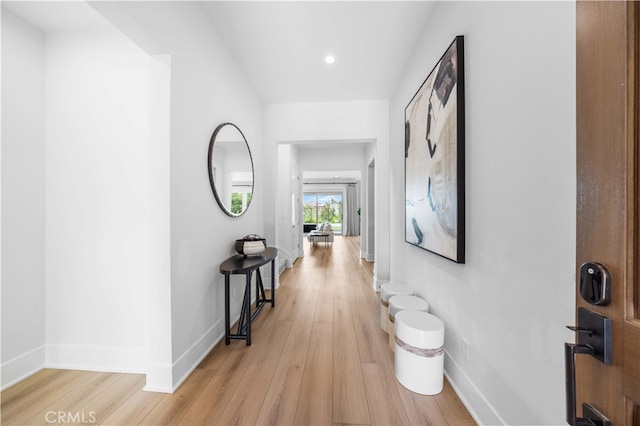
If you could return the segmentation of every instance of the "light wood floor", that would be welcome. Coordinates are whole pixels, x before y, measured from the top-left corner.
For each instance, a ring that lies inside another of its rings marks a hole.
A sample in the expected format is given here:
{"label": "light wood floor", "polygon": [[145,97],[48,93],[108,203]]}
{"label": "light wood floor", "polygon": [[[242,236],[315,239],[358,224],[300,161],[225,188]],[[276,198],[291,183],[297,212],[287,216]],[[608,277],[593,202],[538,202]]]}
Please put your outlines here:
{"label": "light wood floor", "polygon": [[246,347],[244,341],[233,341],[227,346],[220,342],[173,395],[141,391],[146,379],[141,375],[54,370],[44,370],[1,393],[2,425],[70,423],[124,425],[206,424],[241,425],[313,425],[470,425],[474,422],[447,382],[441,395],[425,396],[410,392],[397,382],[393,373],[393,355],[388,346],[387,336],[379,326],[379,296],[372,291],[372,264],[359,259],[359,237],[337,237],[330,249],[321,244],[311,250],[305,243],[306,256],[281,275],[275,308],[266,307],[252,325],[252,346]]}

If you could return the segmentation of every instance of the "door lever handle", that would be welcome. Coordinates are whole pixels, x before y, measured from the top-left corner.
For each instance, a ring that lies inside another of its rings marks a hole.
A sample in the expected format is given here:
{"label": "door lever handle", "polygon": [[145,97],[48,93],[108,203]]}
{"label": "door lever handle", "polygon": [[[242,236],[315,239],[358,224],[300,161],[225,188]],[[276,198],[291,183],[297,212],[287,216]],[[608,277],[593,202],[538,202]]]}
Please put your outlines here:
{"label": "door lever handle", "polygon": [[566,421],[572,426],[610,426],[610,420],[589,403],[582,403],[582,417],[577,417],[576,396],[576,383],[575,360],[576,354],[588,354],[608,365],[612,364],[611,325],[611,320],[581,307],[578,310],[578,326],[566,326],[578,334],[578,343],[565,343]]}
{"label": "door lever handle", "polygon": [[565,343],[565,369],[566,403],[566,421],[573,426],[577,425],[578,419],[576,409],[576,388],[575,365],[575,354],[585,354],[594,355],[595,351],[594,348],[588,345],[581,344]]}
{"label": "door lever handle", "polygon": [[586,328],[579,327],[573,326],[565,326],[569,329],[575,332],[585,334],[590,337],[594,334],[594,331],[590,329]]}
{"label": "door lever handle", "polygon": [[583,413],[583,417],[577,417],[576,404],[575,354],[587,354],[595,356],[595,349],[589,345],[579,344],[565,343],[565,361],[566,383],[566,392],[567,422],[573,426],[611,426],[610,420],[589,403],[583,403],[582,409]]}

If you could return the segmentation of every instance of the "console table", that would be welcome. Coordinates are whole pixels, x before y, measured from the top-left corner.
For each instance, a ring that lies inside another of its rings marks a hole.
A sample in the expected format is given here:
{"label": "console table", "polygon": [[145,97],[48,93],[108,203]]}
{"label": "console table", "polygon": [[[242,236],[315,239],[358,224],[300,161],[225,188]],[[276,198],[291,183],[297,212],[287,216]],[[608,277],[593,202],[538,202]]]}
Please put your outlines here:
{"label": "console table", "polygon": [[[264,252],[259,255],[251,256],[235,255],[225,260],[220,266],[220,273],[224,274],[225,278],[225,344],[229,345],[231,339],[245,339],[247,347],[251,345],[251,323],[260,312],[267,302],[271,303],[272,309],[275,305],[275,259],[277,255],[277,249],[272,247],[267,247]],[[245,274],[246,278],[245,290],[243,300],[237,331],[234,335],[230,333],[230,274]],[[266,296],[259,268],[271,261],[271,292],[269,300]],[[251,314],[251,280],[254,270],[256,273],[256,310]]]}

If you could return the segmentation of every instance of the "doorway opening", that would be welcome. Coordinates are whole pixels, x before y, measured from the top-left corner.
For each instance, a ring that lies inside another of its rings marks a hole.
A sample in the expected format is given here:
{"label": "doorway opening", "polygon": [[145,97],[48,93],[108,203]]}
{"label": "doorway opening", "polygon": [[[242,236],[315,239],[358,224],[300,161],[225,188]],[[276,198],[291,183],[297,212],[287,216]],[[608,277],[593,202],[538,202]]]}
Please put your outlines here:
{"label": "doorway opening", "polygon": [[342,234],[343,224],[343,199],[344,197],[342,192],[303,192],[303,222],[304,230],[313,229],[319,224],[324,223],[330,223],[332,231],[336,234]]}

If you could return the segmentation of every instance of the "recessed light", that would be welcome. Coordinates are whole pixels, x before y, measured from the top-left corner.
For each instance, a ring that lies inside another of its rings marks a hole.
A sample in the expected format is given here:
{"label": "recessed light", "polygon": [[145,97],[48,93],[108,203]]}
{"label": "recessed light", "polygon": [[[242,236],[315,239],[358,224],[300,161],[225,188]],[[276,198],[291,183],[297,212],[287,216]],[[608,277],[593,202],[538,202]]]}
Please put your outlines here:
{"label": "recessed light", "polygon": [[326,64],[333,64],[335,61],[335,57],[331,55],[327,55],[324,60]]}

